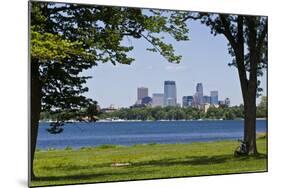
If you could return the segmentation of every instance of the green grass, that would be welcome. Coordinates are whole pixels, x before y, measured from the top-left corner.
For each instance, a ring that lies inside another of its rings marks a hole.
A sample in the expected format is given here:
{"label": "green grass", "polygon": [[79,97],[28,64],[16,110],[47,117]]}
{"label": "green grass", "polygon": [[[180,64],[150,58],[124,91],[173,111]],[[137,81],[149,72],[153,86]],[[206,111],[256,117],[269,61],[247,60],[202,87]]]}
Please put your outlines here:
{"label": "green grass", "polygon": [[[131,180],[144,179],[167,178],[174,177],[193,176],[236,173],[247,172],[265,171],[267,167],[266,143],[266,139],[258,139],[257,144],[260,155],[247,157],[233,157],[233,150],[238,146],[238,142],[232,141],[225,141],[185,144],[160,144],[136,145],[129,147],[107,145],[94,148],[85,147],[79,150],[69,149],[61,150],[37,151],[35,157],[35,172],[39,179],[32,181],[32,186],[56,185],[65,184],[87,183]],[[117,164],[128,164],[123,166],[113,166]]]}

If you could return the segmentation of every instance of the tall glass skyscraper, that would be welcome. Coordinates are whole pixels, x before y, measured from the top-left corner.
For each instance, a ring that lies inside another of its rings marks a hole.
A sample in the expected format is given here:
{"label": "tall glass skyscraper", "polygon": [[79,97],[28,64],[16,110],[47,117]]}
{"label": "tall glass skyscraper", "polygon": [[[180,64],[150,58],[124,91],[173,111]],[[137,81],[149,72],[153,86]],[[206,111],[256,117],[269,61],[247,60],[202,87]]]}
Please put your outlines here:
{"label": "tall glass skyscraper", "polygon": [[176,85],[175,81],[165,81],[164,84],[164,106],[176,106],[177,104],[177,98]]}
{"label": "tall glass skyscraper", "polygon": [[200,105],[204,104],[203,93],[203,84],[201,83],[197,83],[196,88],[196,92],[197,102],[198,104],[195,105]]}
{"label": "tall glass skyscraper", "polygon": [[218,104],[218,91],[211,91],[210,94],[211,100],[211,104],[216,105]]}

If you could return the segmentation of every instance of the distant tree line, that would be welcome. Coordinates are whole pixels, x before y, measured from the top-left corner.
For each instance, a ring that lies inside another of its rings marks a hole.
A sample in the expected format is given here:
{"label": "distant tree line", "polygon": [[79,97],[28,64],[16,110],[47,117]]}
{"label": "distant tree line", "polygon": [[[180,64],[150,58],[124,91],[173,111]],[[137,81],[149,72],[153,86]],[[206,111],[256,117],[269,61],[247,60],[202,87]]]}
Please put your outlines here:
{"label": "distant tree line", "polygon": [[[104,119],[108,118],[113,119],[138,120],[186,120],[209,119],[222,119],[226,120],[241,119],[244,117],[244,105],[239,106],[227,107],[210,107],[206,112],[202,110],[195,108],[191,108],[174,107],[170,106],[166,107],[153,107],[131,108],[122,108],[118,110],[111,112],[103,112],[103,113],[96,111],[91,114],[95,115],[100,119]],[[41,113],[41,119],[55,120],[63,118],[64,119],[78,119],[86,115],[85,110],[81,110],[80,113],[65,112],[57,114],[53,114],[48,112]],[[257,107],[257,118],[267,118],[267,98],[263,96],[260,103]]]}
{"label": "distant tree line", "polygon": [[135,108],[124,108],[108,113],[104,113],[99,116],[103,119],[110,118],[114,119],[140,120],[182,120],[213,119],[225,119],[230,120],[238,118],[243,118],[243,106],[229,107],[221,107],[217,108],[215,107],[211,107],[205,112],[202,110],[195,108],[189,108],[173,107],[170,106],[166,107],[157,107],[151,108],[153,107]]}

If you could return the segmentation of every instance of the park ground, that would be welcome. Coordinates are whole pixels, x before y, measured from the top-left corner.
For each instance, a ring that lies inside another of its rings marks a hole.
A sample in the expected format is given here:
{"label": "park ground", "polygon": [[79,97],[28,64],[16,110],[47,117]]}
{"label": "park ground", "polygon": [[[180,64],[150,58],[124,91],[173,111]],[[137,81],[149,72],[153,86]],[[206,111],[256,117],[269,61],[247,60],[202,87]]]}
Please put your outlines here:
{"label": "park ground", "polygon": [[63,150],[58,150],[36,151],[35,158],[35,172],[39,179],[32,181],[31,186],[59,185],[66,184],[105,182],[133,180],[148,179],[179,177],[184,177],[221,174],[227,174],[249,172],[261,172],[267,170],[267,143],[265,136],[261,136],[257,141],[258,150],[260,154],[257,156],[234,157],[233,152],[235,148],[240,144],[236,141],[224,141],[184,144],[154,144],[127,146],[104,145],[98,147],[74,149],[68,147]]}

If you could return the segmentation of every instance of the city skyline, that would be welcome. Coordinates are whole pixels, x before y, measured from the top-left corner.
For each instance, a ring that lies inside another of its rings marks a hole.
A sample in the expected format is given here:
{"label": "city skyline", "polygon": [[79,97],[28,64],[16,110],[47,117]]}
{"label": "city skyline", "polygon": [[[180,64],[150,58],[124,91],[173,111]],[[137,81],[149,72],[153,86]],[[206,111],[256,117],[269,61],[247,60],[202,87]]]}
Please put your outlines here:
{"label": "city skyline", "polygon": [[[162,56],[156,53],[152,53],[145,50],[149,45],[143,40],[123,40],[124,44],[130,43],[134,46],[134,50],[128,54],[136,59],[131,65],[126,65],[118,64],[115,66],[110,63],[100,64],[92,69],[83,72],[84,75],[93,75],[92,79],[88,80],[86,84],[89,88],[89,92],[84,95],[98,101],[101,106],[107,106],[114,104],[119,107],[125,106],[126,107],[130,106],[136,99],[135,89],[140,86],[144,86],[149,87],[151,93],[161,93],[164,89],[162,85],[164,80],[172,80],[176,81],[178,88],[178,96],[183,96],[193,91],[196,83],[201,82],[205,84],[204,90],[209,92],[212,90],[217,90],[221,91],[221,98],[230,97],[232,105],[239,105],[243,103],[238,73],[236,67],[229,67],[228,63],[232,62],[232,58],[228,53],[227,41],[221,34],[214,38],[210,33],[210,29],[196,22],[190,22],[189,25],[190,32],[189,33],[190,41],[182,42],[175,42],[166,35],[167,41],[173,45],[176,53],[182,55],[182,59],[181,63],[177,64],[168,63]],[[260,78],[263,90],[262,95],[266,95],[266,74]],[[181,98],[178,98],[178,103],[182,103]],[[259,97],[256,102],[259,103],[260,99]]]}
{"label": "city skyline", "polygon": [[[219,91],[215,90],[211,90],[207,96],[207,94],[203,92],[203,83],[197,83],[196,86],[195,92],[193,95],[192,93],[188,95],[181,96],[177,96],[176,82],[174,81],[168,80],[170,81],[165,80],[164,83],[164,92],[162,93],[151,93],[151,98],[149,95],[149,88],[147,87],[138,87],[137,90],[137,100],[136,105],[143,105],[143,103],[141,99],[139,94],[141,90],[145,89],[145,95],[142,95],[143,98],[147,98],[148,96],[151,100],[151,104],[149,104],[153,107],[159,106],[163,107],[168,106],[176,106],[187,107],[204,108],[205,103],[206,104],[215,105],[215,106],[222,105],[230,106],[231,102],[229,97],[227,97],[221,100],[219,100]],[[177,101],[177,97],[182,99],[181,103]],[[148,104],[147,102],[146,105]]]}
{"label": "city skyline", "polygon": [[[204,104],[219,105],[220,103],[224,103],[230,105],[230,98],[228,97],[223,98],[219,98],[219,91],[217,90],[211,90],[207,92],[205,91],[204,93],[204,84],[200,82],[201,83],[196,83],[195,88],[194,86],[194,91],[191,91],[182,96],[177,96],[176,82],[171,80],[164,80],[162,85],[164,85],[163,89],[164,88],[162,92],[148,92],[150,91],[148,86],[139,86],[135,88],[136,92],[136,96],[135,101],[131,101],[133,102],[128,106],[116,106],[116,104],[112,103],[108,106],[104,106],[100,105],[102,108],[115,107],[113,108],[131,107],[135,105],[140,105],[144,102],[143,101],[144,98],[147,102],[147,98],[150,98],[151,102],[150,104],[152,107],[161,106],[163,107],[168,106],[176,106],[185,107],[190,106],[198,108]],[[202,97],[202,98],[196,101],[195,97],[198,97],[198,92],[200,93],[200,97]],[[169,86],[173,84],[174,88],[166,88],[164,87],[168,85]],[[190,97],[192,97],[192,101],[190,101]],[[171,100],[172,98],[172,101],[164,101],[167,100]]]}

